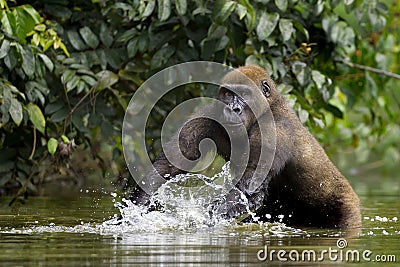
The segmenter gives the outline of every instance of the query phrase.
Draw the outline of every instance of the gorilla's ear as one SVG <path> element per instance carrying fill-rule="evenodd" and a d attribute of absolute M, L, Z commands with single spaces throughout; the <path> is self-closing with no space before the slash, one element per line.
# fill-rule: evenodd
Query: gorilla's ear
<path fill-rule="evenodd" d="M 271 94 L 271 87 L 269 85 L 267 80 L 262 80 L 261 83 L 261 87 L 263 92 L 266 97 L 269 97 Z"/>

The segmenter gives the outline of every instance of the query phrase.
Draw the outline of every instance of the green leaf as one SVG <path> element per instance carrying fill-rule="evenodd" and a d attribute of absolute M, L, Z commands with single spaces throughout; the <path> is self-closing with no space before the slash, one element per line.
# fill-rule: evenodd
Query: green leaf
<path fill-rule="evenodd" d="M 138 50 L 141 52 L 147 51 L 149 44 L 149 39 L 147 35 L 146 34 L 142 34 L 142 36 L 141 34 L 138 40 Z"/>
<path fill-rule="evenodd" d="M 23 118 L 23 111 L 21 103 L 15 98 L 13 98 L 15 97 L 11 98 L 11 105 L 9 111 L 11 117 L 16 125 L 19 126 Z"/>
<path fill-rule="evenodd" d="M 205 6 L 202 5 L 198 7 L 192 12 L 193 17 L 194 16 L 199 15 L 199 14 L 203 16 L 207 14 L 213 13 L 210 10 L 205 7 Z"/>
<path fill-rule="evenodd" d="M 36 33 L 34 33 L 32 39 L 32 41 L 31 41 L 35 46 L 39 46 L 40 42 L 40 35 Z"/>
<path fill-rule="evenodd" d="M 158 5 L 158 18 L 160 21 L 164 21 L 168 19 L 170 17 L 171 11 L 171 5 L 170 0 L 159 0 L 157 1 Z"/>
<path fill-rule="evenodd" d="M 126 55 L 123 53 L 123 49 L 110 49 L 105 51 L 105 55 L 106 61 L 112 68 L 117 69 L 121 68 L 121 66 L 123 63 L 124 58 L 121 57 Z"/>
<path fill-rule="evenodd" d="M 45 114 L 51 114 L 63 108 L 64 106 L 64 102 L 60 100 L 58 100 L 58 101 L 47 104 L 47 106 L 45 108 Z"/>
<path fill-rule="evenodd" d="M 18 41 L 22 44 L 26 44 L 26 39 L 25 39 L 28 33 L 32 31 L 35 25 L 35 22 L 33 18 L 24 10 L 22 6 L 18 7 L 16 7 L 12 12 L 15 19 L 15 26 L 13 29 L 14 34 L 18 37 Z"/>
<path fill-rule="evenodd" d="M 65 84 L 70 80 L 76 75 L 76 71 L 71 69 L 68 69 L 64 71 L 61 77 L 61 81 L 64 85 Z"/>
<path fill-rule="evenodd" d="M 1 103 L 0 108 L 2 116 L 1 117 L 1 123 L 4 124 L 8 123 L 9 121 L 9 111 L 11 106 L 11 102 L 12 96 L 11 92 L 8 87 L 9 86 L 3 86 L 2 102 Z M 1 82 L 0 84 L 1 86 Z"/>
<path fill-rule="evenodd" d="M 318 71 L 314 70 L 313 69 L 311 73 L 312 75 L 312 79 L 315 83 L 317 86 L 317 88 L 322 88 L 326 81 L 325 76 Z"/>
<path fill-rule="evenodd" d="M 219 51 L 223 49 L 228 45 L 230 40 L 229 39 L 227 36 L 222 36 L 221 39 L 219 39 L 216 45 L 215 51 Z"/>
<path fill-rule="evenodd" d="M 41 110 L 37 105 L 33 103 L 28 103 L 30 104 L 26 105 L 26 108 L 28 112 L 30 121 L 32 122 L 35 128 L 43 134 L 44 134 L 46 124 L 45 119 Z"/>
<path fill-rule="evenodd" d="M 82 77 L 81 75 L 81 79 L 85 81 L 85 83 L 86 83 L 90 86 L 94 86 L 96 84 L 96 80 L 92 77 L 87 75 L 83 75 Z"/>
<path fill-rule="evenodd" d="M 48 70 L 52 72 L 54 68 L 54 64 L 53 63 L 47 55 L 43 54 L 38 54 L 38 55 L 42 60 L 48 69 Z"/>
<path fill-rule="evenodd" d="M 279 28 L 283 38 L 284 43 L 285 42 L 289 40 L 294 32 L 294 29 L 292 21 L 289 19 L 280 19 L 279 24 Z"/>
<path fill-rule="evenodd" d="M 187 11 L 187 0 L 175 0 L 175 5 L 177 13 L 182 16 L 183 15 L 185 15 Z"/>
<path fill-rule="evenodd" d="M 207 39 L 210 40 L 216 40 L 220 39 L 224 36 L 225 36 L 228 30 L 225 26 L 223 26 L 213 23 L 215 24 L 212 24 L 208 31 L 208 35 Z"/>
<path fill-rule="evenodd" d="M 4 92 L 3 92 L 5 95 L 6 91 L 10 94 L 10 98 L 11 97 L 11 93 L 18 95 L 24 99 L 25 100 L 26 100 L 25 95 L 21 92 L 14 86 L 11 83 L 7 82 L 5 83 L 7 84 L 3 84 Z"/>
<path fill-rule="evenodd" d="M 60 122 L 64 120 L 69 114 L 69 110 L 65 107 L 62 108 L 51 115 L 50 120 L 53 122 Z"/>
<path fill-rule="evenodd" d="M 70 54 L 66 47 L 64 43 L 60 42 L 62 43 L 59 44 L 61 49 L 63 50 L 64 54 L 68 57 L 70 57 Z"/>
<path fill-rule="evenodd" d="M 232 13 L 235 10 L 236 6 L 236 2 L 234 1 L 217 0 L 214 5 L 213 17 L 215 21 L 219 22 L 220 23 L 224 22 Z"/>
<path fill-rule="evenodd" d="M 256 28 L 256 32 L 259 39 L 260 40 L 266 40 L 274 30 L 279 20 L 279 14 L 277 13 L 268 13 L 264 11 L 263 11 L 260 18 L 259 22 Z"/>
<path fill-rule="evenodd" d="M 48 142 L 47 145 L 48 152 L 49 152 L 53 157 L 58 147 L 58 142 L 55 138 L 51 137 Z"/>
<path fill-rule="evenodd" d="M 303 25 L 296 21 L 293 21 L 293 24 L 295 28 L 303 34 L 307 41 L 308 39 L 309 41 L 309 34 L 307 30 L 307 29 L 304 28 Z"/>
<path fill-rule="evenodd" d="M 4 10 L 0 10 L 0 14 L 1 20 L 2 25 L 5 31 L 6 32 L 11 35 L 13 35 L 13 28 L 15 28 L 15 19 L 12 14 L 13 13 L 8 12 Z M 8 16 L 10 16 L 12 17 L 11 21 Z"/>
<path fill-rule="evenodd" d="M 144 11 L 143 12 L 142 16 L 142 20 L 146 18 L 152 14 L 155 8 L 156 1 L 149 1 Z"/>
<path fill-rule="evenodd" d="M 102 23 L 100 29 L 100 34 L 99 36 L 101 41 L 106 47 L 110 47 L 112 45 L 113 41 L 112 31 L 109 29 L 105 23 Z"/>
<path fill-rule="evenodd" d="M 0 48 L 0 59 L 6 56 L 8 53 L 10 49 L 10 42 L 6 39 L 4 39 L 2 44 Z"/>
<path fill-rule="evenodd" d="M 298 114 L 300 120 L 303 124 L 307 122 L 309 115 L 308 111 L 307 111 L 303 109 L 299 109 Z"/>
<path fill-rule="evenodd" d="M 77 31 L 72 30 L 67 32 L 67 35 L 73 48 L 77 50 L 77 51 L 81 51 L 86 49 L 86 45 L 85 44 L 82 40 L 80 36 Z"/>
<path fill-rule="evenodd" d="M 108 87 L 109 87 L 118 82 L 119 78 L 118 75 L 110 71 L 107 70 L 101 71 L 95 75 L 99 78 L 98 79 L 96 87 L 96 91 L 100 91 Z"/>
<path fill-rule="evenodd" d="M 175 35 L 173 31 L 169 29 L 170 30 L 160 31 L 155 35 L 151 36 L 151 38 L 148 46 L 146 48 L 145 46 L 146 51 L 151 50 L 149 51 L 158 50 L 162 47 L 172 39 L 173 39 Z M 139 39 L 139 42 L 141 41 L 141 39 Z M 139 43 L 139 47 L 141 44 Z"/>
<path fill-rule="evenodd" d="M 127 50 L 128 56 L 129 58 L 133 58 L 136 54 L 138 50 L 138 40 L 136 37 L 135 39 L 131 39 L 128 43 L 127 46 Z"/>
<path fill-rule="evenodd" d="M 45 52 L 54 44 L 55 40 L 47 40 L 44 46 L 43 47 L 43 52 Z"/>
<path fill-rule="evenodd" d="M 98 38 L 92 31 L 89 27 L 86 26 L 82 28 L 79 31 L 83 39 L 89 47 L 93 48 L 94 50 L 99 44 L 99 40 Z"/>
<path fill-rule="evenodd" d="M 241 20 L 246 16 L 247 12 L 247 11 L 246 7 L 240 4 L 238 4 L 237 7 L 237 13 L 239 17 L 240 21 Z"/>
<path fill-rule="evenodd" d="M 246 16 L 245 23 L 248 30 L 250 33 L 254 28 L 254 27 L 256 20 L 256 13 L 252 5 L 249 1 L 250 0 L 239 0 L 238 3 L 246 8 L 247 14 L 246 12 Z"/>
<path fill-rule="evenodd" d="M 386 17 L 376 12 L 375 8 L 371 8 L 368 12 L 368 21 L 370 24 L 373 32 L 377 32 L 381 30 L 386 24 Z"/>
<path fill-rule="evenodd" d="M 76 93 L 78 94 L 84 91 L 88 91 L 89 89 L 88 85 L 82 80 L 80 80 L 77 86 L 77 88 Z"/>
<path fill-rule="evenodd" d="M 118 38 L 116 41 L 116 42 L 121 43 L 125 43 L 139 34 L 137 30 L 134 28 L 128 30 L 123 32 Z"/>
<path fill-rule="evenodd" d="M 39 24 L 35 26 L 34 29 L 35 30 L 40 32 L 44 32 L 46 29 L 46 25 L 42 24 Z"/>
<path fill-rule="evenodd" d="M 288 4 L 288 1 L 286 0 L 275 0 L 275 4 L 282 12 L 286 12 Z"/>
<path fill-rule="evenodd" d="M 32 6 L 28 4 L 25 4 L 21 6 L 31 17 L 34 20 L 35 24 L 38 24 L 42 22 L 42 19 L 40 15 Z"/>
<path fill-rule="evenodd" d="M 78 76 L 73 76 L 66 84 L 66 88 L 68 93 L 69 92 L 73 90 L 73 89 L 77 87 L 80 80 L 80 77 Z"/>
<path fill-rule="evenodd" d="M 70 142 L 69 138 L 67 136 L 63 135 L 61 137 L 63 142 L 66 144 L 69 144 Z"/>
<path fill-rule="evenodd" d="M 342 119 L 343 117 L 343 113 L 340 109 L 335 106 L 331 105 L 333 104 L 329 104 L 325 106 L 325 109 L 333 114 L 335 117 L 340 118 Z"/>
<path fill-rule="evenodd" d="M 330 40 L 338 46 L 342 46 L 347 52 L 353 52 L 355 45 L 355 33 L 353 29 L 349 27 L 344 21 L 337 21 L 337 17 L 333 16 L 326 16 L 322 21 L 322 25 Z"/>
<path fill-rule="evenodd" d="M 287 94 L 293 90 L 293 86 L 291 85 L 289 85 L 282 83 L 277 86 L 277 90 L 282 94 L 284 95 Z"/>
<path fill-rule="evenodd" d="M 124 110 L 128 109 L 127 108 L 127 104 L 128 105 L 126 101 L 120 94 L 118 90 L 112 88 L 108 89 L 114 94 L 118 102 L 123 109 Z"/>
<path fill-rule="evenodd" d="M 62 21 L 67 21 L 71 16 L 72 15 L 72 11 L 67 7 L 62 5 L 52 4 L 50 3 L 55 3 L 62 2 L 64 1 L 51 1 L 47 4 L 46 2 L 45 9 L 46 14 L 49 14 L 58 18 Z"/>
<path fill-rule="evenodd" d="M 13 70 L 15 67 L 17 63 L 17 55 L 15 47 L 12 47 L 9 51 L 9 52 L 4 59 L 4 62 L 5 64 L 9 70 Z"/>
<path fill-rule="evenodd" d="M 308 72 L 306 71 L 307 65 L 303 62 L 297 61 L 293 63 L 292 68 L 292 72 L 295 74 L 296 78 L 300 84 L 301 85 L 303 86 L 307 84 L 308 80 Z"/>
<path fill-rule="evenodd" d="M 167 46 L 162 48 L 154 54 L 153 58 L 151 60 L 151 64 L 152 68 L 158 68 L 165 64 L 168 60 L 174 53 L 175 52 L 175 48 L 171 46 Z"/>
<path fill-rule="evenodd" d="M 24 48 L 20 50 L 22 57 L 22 68 L 27 76 L 33 76 L 35 72 L 35 58 L 33 53 L 30 47 L 25 47 L 25 50 Z"/>

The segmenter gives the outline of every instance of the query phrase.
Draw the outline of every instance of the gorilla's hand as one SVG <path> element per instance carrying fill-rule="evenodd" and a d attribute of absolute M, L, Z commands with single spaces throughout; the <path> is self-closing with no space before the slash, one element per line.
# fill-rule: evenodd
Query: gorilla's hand
<path fill-rule="evenodd" d="M 212 212 L 215 215 L 226 219 L 230 219 L 234 218 L 239 219 L 244 219 L 249 213 L 254 211 L 258 209 L 261 205 L 263 201 L 264 197 L 264 192 L 256 192 L 249 195 L 245 194 L 237 188 L 233 188 L 229 193 L 223 200 L 219 201 L 213 205 Z"/>

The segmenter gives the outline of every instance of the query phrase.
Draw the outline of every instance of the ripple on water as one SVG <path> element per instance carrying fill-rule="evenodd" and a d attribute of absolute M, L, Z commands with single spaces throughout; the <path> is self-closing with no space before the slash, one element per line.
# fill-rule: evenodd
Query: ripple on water
<path fill-rule="evenodd" d="M 257 217 L 248 210 L 249 214 L 253 217 L 253 223 L 243 223 L 239 221 L 225 219 L 212 213 L 215 209 L 215 203 L 221 203 L 227 192 L 232 186 L 233 181 L 228 162 L 223 167 L 221 172 L 210 178 L 200 174 L 187 174 L 179 175 L 171 179 L 159 188 L 152 200 L 153 203 L 158 203 L 162 208 L 150 211 L 146 207 L 138 205 L 127 199 L 115 203 L 115 207 L 119 210 L 120 215 L 116 215 L 112 218 L 101 223 L 84 223 L 74 226 L 63 226 L 52 223 L 45 226 L 33 226 L 20 229 L 0 229 L 0 233 L 32 234 L 37 233 L 85 233 L 102 235 L 121 236 L 130 234 L 151 233 L 164 233 L 182 231 L 194 231 L 199 232 L 212 230 L 223 236 L 248 235 L 255 237 L 282 237 L 341 236 L 341 232 L 336 230 L 318 229 L 311 229 L 303 230 L 290 227 L 278 222 L 274 223 L 258 222 Z M 364 216 L 364 223 L 370 227 L 365 229 L 361 236 L 382 235 L 380 236 L 400 235 L 400 231 L 393 228 L 393 224 L 397 223 L 397 217 L 373 216 Z M 248 205 L 245 195 L 241 193 L 241 203 Z M 116 199 L 116 193 L 110 194 Z"/>
<path fill-rule="evenodd" d="M 68 226 L 59 226 L 52 223 L 46 226 L 36 226 L 20 229 L 13 229 L 2 231 L 23 234 L 64 232 L 73 233 L 90 233 L 102 235 L 116 235 L 120 236 L 132 233 L 144 233 L 178 231 L 208 231 L 212 229 L 222 235 L 243 234 L 249 233 L 262 236 L 295 236 L 306 235 L 304 231 L 289 227 L 281 223 L 269 223 L 257 222 L 257 218 L 248 210 L 250 215 L 256 223 L 243 223 L 233 220 L 225 219 L 213 213 L 216 203 L 222 203 L 227 192 L 233 187 L 231 174 L 228 162 L 222 167 L 222 171 L 211 178 L 200 174 L 185 174 L 172 178 L 159 188 L 151 201 L 162 207 L 156 210 L 148 211 L 147 207 L 136 205 L 126 198 L 114 204 L 119 210 L 120 215 L 116 215 L 111 219 L 99 224 L 83 223 L 72 227 Z M 240 202 L 248 206 L 248 202 L 244 194 L 241 194 Z M 116 193 L 112 193 L 113 198 L 117 197 Z"/>

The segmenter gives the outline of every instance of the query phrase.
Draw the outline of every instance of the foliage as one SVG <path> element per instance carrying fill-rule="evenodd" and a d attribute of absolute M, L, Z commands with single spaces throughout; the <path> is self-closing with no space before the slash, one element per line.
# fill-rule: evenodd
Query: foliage
<path fill-rule="evenodd" d="M 77 143 L 89 147 L 105 173 L 111 167 L 101 156 L 97 147 L 104 141 L 114 146 L 112 160 L 122 160 L 120 134 L 123 115 L 128 101 L 137 87 L 146 79 L 159 70 L 177 63 L 198 60 L 208 60 L 232 65 L 257 64 L 267 69 L 276 81 L 284 84 L 278 88 L 287 96 L 302 120 L 326 143 L 341 138 L 356 146 L 367 147 L 380 136 L 386 134 L 396 121 L 399 110 L 390 108 L 398 101 L 390 95 L 398 95 L 397 82 L 388 78 L 350 68 L 346 63 L 351 61 L 398 72 L 398 29 L 394 28 L 399 18 L 388 17 L 387 5 L 377 0 L 366 1 L 356 0 L 343 1 L 333 0 L 266 0 L 248 1 L 160 0 L 156 1 L 140 0 L 90 0 L 77 1 L 55 0 L 35 1 L 31 5 L 10 1 L 0 0 L 1 31 L 0 36 L 0 97 L 1 105 L 0 138 L 0 187 L 21 186 L 20 194 L 27 189 L 34 191 L 48 173 L 57 171 L 67 162 Z M 200 86 L 193 90 L 181 90 L 165 97 L 150 119 L 148 142 L 151 153 L 157 152 L 158 127 L 169 110 L 177 103 L 194 95 L 204 94 Z M 351 109 L 361 109 L 362 118 L 357 118 L 358 125 L 347 115 Z"/>

